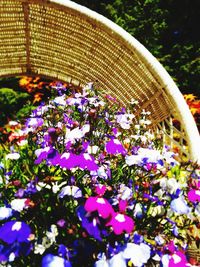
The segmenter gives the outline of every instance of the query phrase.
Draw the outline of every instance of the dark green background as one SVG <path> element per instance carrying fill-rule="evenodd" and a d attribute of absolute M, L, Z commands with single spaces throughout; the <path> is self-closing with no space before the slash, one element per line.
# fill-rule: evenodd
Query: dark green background
<path fill-rule="evenodd" d="M 199 97 L 200 97 L 200 0 L 104 0 L 100 1 L 94 0 L 74 0 L 74 2 L 84 5 L 107 17 L 122 27 L 130 33 L 144 45 L 164 66 L 175 81 L 182 93 L 193 93 Z"/>

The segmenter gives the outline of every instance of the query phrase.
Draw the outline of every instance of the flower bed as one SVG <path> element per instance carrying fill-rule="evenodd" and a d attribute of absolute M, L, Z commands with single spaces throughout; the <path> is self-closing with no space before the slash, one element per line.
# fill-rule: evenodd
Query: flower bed
<path fill-rule="evenodd" d="M 198 166 L 191 162 L 182 162 L 179 156 L 162 143 L 159 135 L 155 135 L 151 130 L 147 112 L 143 110 L 139 118 L 135 118 L 133 114 L 137 107 L 137 101 L 133 100 L 128 108 L 122 107 L 113 96 L 105 95 L 104 100 L 100 99 L 95 88 L 90 84 L 81 90 L 70 90 L 59 84 L 56 88 L 56 96 L 45 104 L 38 106 L 24 122 L 9 122 L 14 129 L 8 138 L 9 142 L 1 145 L 0 178 L 1 197 L 0 202 L 0 261 L 3 266 L 38 266 L 109 267 L 143 266 L 153 264 L 160 266 L 198 266 L 194 259 L 189 259 L 186 252 L 191 243 L 199 241 L 200 193 L 200 175 Z"/>

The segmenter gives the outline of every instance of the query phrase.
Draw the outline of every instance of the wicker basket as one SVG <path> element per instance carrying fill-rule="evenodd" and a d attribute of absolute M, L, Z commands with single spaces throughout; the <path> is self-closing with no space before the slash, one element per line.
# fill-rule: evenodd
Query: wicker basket
<path fill-rule="evenodd" d="M 0 58 L 0 76 L 5 77 L 19 75 L 38 75 L 82 85 L 90 81 L 98 82 L 99 88 L 103 88 L 101 94 L 109 93 L 115 96 L 125 105 L 131 98 L 138 99 L 140 108 L 138 113 L 143 109 L 150 111 L 154 129 L 162 130 L 164 141 L 177 148 L 186 156 L 200 163 L 200 137 L 193 118 L 180 92 L 171 78 L 158 61 L 140 43 L 121 28 L 106 18 L 84 7 L 67 0 L 0 0 Z M 174 122 L 178 119 L 180 123 L 177 128 Z"/>

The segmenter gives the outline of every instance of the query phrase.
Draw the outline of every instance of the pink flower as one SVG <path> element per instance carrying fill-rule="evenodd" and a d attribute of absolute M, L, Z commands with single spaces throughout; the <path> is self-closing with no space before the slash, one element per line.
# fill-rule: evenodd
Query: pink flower
<path fill-rule="evenodd" d="M 110 215 L 114 213 L 114 211 L 110 203 L 104 198 L 97 196 L 94 197 L 92 196 L 87 199 L 84 207 L 87 212 L 93 212 L 97 211 L 99 215 L 100 216 L 105 219 L 109 217 Z"/>
<path fill-rule="evenodd" d="M 175 253 L 171 255 L 169 261 L 168 266 L 171 267 L 186 267 L 188 266 L 188 262 L 184 253 L 180 251 L 176 251 Z"/>
<path fill-rule="evenodd" d="M 134 222 L 132 218 L 128 216 L 123 214 L 125 212 L 127 205 L 127 201 L 125 200 L 120 200 L 119 203 L 119 212 L 116 212 L 112 214 L 112 218 L 111 219 L 107 224 L 107 226 L 112 226 L 113 230 L 116 235 L 119 235 L 123 233 L 124 231 L 128 233 L 132 232 L 132 231 L 134 227 Z"/>
<path fill-rule="evenodd" d="M 192 189 L 188 192 L 188 200 L 192 202 L 200 201 L 200 190 Z"/>
<path fill-rule="evenodd" d="M 104 185 L 99 184 L 96 188 L 95 191 L 98 196 L 103 196 L 106 190 L 106 186 Z"/>
<path fill-rule="evenodd" d="M 134 226 L 134 222 L 132 218 L 126 215 L 119 213 L 113 213 L 112 216 L 111 220 L 107 223 L 107 226 L 112 226 L 113 230 L 116 235 L 120 235 L 121 234 L 125 231 L 125 232 L 130 233 L 133 231 Z"/>

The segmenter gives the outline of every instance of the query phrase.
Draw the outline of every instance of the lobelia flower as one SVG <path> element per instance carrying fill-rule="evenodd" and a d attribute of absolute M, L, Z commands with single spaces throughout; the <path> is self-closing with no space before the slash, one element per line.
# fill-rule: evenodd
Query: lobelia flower
<path fill-rule="evenodd" d="M 14 160 L 18 160 L 20 158 L 20 154 L 16 152 L 11 153 L 7 154 L 5 158 L 7 159 L 5 160 L 9 159 Z"/>
<path fill-rule="evenodd" d="M 48 254 L 44 256 L 42 260 L 42 267 L 72 267 L 71 263 L 67 260 L 59 256 L 56 256 L 52 254 Z"/>
<path fill-rule="evenodd" d="M 11 244 L 14 242 L 20 242 L 18 243 L 24 242 L 28 242 L 28 239 L 31 233 L 31 231 L 30 227 L 26 223 L 19 221 L 8 221 L 10 222 L 6 222 L 3 226 L 0 227 L 0 239 L 7 243 L 7 244 Z"/>
<path fill-rule="evenodd" d="M 79 155 L 77 155 L 73 153 L 66 153 L 62 154 L 59 161 L 59 165 L 63 168 L 71 169 L 77 167 L 84 169 L 88 169 L 90 171 L 95 171 L 98 169 L 98 165 L 95 162 L 95 160 L 93 156 L 88 154 L 89 153 L 83 153 Z"/>
<path fill-rule="evenodd" d="M 16 211 L 20 212 L 24 209 L 28 207 L 29 199 L 27 198 L 23 198 L 21 199 L 16 199 L 12 200 L 10 204 L 12 209 Z"/>
<path fill-rule="evenodd" d="M 192 189 L 188 192 L 188 200 L 192 202 L 200 202 L 200 190 Z"/>
<path fill-rule="evenodd" d="M 175 194 L 177 190 L 179 190 L 181 187 L 180 183 L 178 182 L 177 181 L 175 178 L 169 178 L 163 177 L 160 181 L 160 185 L 162 189 L 170 193 L 171 194 Z"/>
<path fill-rule="evenodd" d="M 117 123 L 119 123 L 121 127 L 121 128 L 126 129 L 130 129 L 130 126 L 132 122 L 132 120 L 135 116 L 132 114 L 119 114 L 121 115 L 116 115 L 116 119 Z"/>
<path fill-rule="evenodd" d="M 11 208 L 8 208 L 4 206 L 5 207 L 0 207 L 0 220 L 3 220 L 8 218 L 11 217 L 13 212 Z"/>
<path fill-rule="evenodd" d="M 132 243 L 127 243 L 127 244 L 123 252 L 123 257 L 126 259 L 130 259 L 134 266 L 138 267 L 142 267 L 145 263 L 147 263 L 150 257 L 151 249 L 149 246 L 143 243 L 139 244 L 140 245 Z"/>
<path fill-rule="evenodd" d="M 89 235 L 93 236 L 95 239 L 100 241 L 102 240 L 101 236 L 101 232 L 99 228 L 100 222 L 99 223 L 99 218 L 96 216 L 91 216 L 91 214 L 87 214 L 87 213 L 83 206 L 79 206 L 77 209 L 77 214 L 79 219 L 82 223 L 82 227 L 86 229 Z"/>
<path fill-rule="evenodd" d="M 85 124 L 81 129 L 77 127 L 78 128 L 71 129 L 73 130 L 66 129 L 65 141 L 66 143 L 70 141 L 73 142 L 75 142 L 75 140 L 78 140 L 84 137 L 86 133 L 88 133 L 90 130 L 90 126 L 89 124 Z"/>
<path fill-rule="evenodd" d="M 100 217 L 104 218 L 104 219 L 109 217 L 114 211 L 111 205 L 106 199 L 102 197 L 96 196 L 94 197 L 92 196 L 87 199 L 85 204 L 84 207 L 87 212 L 92 212 L 97 211 Z"/>
<path fill-rule="evenodd" d="M 28 118 L 25 125 L 27 125 L 25 126 L 31 128 L 35 129 L 43 125 L 44 124 L 44 120 L 41 118 L 37 117 L 35 118 Z"/>
<path fill-rule="evenodd" d="M 125 154 L 126 152 L 126 150 L 118 139 L 114 138 L 111 139 L 111 140 L 107 142 L 105 146 L 106 152 L 113 155 L 118 154 Z"/>
<path fill-rule="evenodd" d="M 85 204 L 84 207 L 87 212 L 92 212 L 97 211 L 99 215 L 99 216 L 105 219 L 109 217 L 110 215 L 114 213 L 114 211 L 110 203 L 104 198 L 101 196 L 105 193 L 106 187 L 100 185 L 96 187 L 96 190 L 95 190 L 98 195 L 99 196 L 92 197 L 94 196 L 91 196 L 87 199 Z"/>
<path fill-rule="evenodd" d="M 190 266 L 184 253 L 180 251 L 175 251 L 173 254 L 169 255 L 164 255 L 161 259 L 161 261 L 163 265 L 163 267 L 186 267 Z"/>
<path fill-rule="evenodd" d="M 117 267 L 115 266 L 120 267 L 127 267 L 126 261 L 124 257 L 123 258 L 123 253 L 121 252 L 115 255 L 110 259 L 108 265 L 109 263 L 109 267 Z"/>
<path fill-rule="evenodd" d="M 71 185 L 73 186 L 68 185 L 64 187 L 63 187 L 60 192 L 59 195 L 60 198 L 62 198 L 67 195 L 68 196 L 73 196 L 74 198 L 78 198 L 82 197 L 82 193 L 79 187 L 75 186 Z"/>
<path fill-rule="evenodd" d="M 66 101 L 65 98 L 66 98 L 64 94 L 61 96 L 59 96 L 55 98 L 52 102 L 57 105 L 64 106 L 66 105 Z"/>
<path fill-rule="evenodd" d="M 127 201 L 123 200 L 120 200 L 119 205 L 119 212 L 113 212 L 110 221 L 105 225 L 107 226 L 111 226 L 115 234 L 118 235 L 122 234 L 123 232 L 130 233 L 133 231 L 134 226 L 134 222 L 132 218 L 128 216 L 123 214 L 127 206 Z"/>
<path fill-rule="evenodd" d="M 191 208 L 188 206 L 186 201 L 183 196 L 181 196 L 171 201 L 170 206 L 171 210 L 179 214 L 188 214 L 190 212 Z"/>
<path fill-rule="evenodd" d="M 60 157 L 60 156 L 56 149 L 53 148 L 49 146 L 47 146 L 47 147 L 35 150 L 35 155 L 36 153 L 37 158 L 34 163 L 36 164 L 40 164 L 43 160 L 48 160 L 46 161 L 52 165 L 57 165 L 59 163 Z"/>

